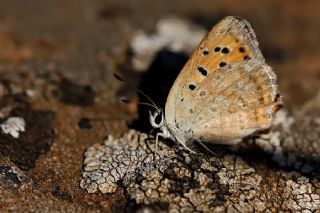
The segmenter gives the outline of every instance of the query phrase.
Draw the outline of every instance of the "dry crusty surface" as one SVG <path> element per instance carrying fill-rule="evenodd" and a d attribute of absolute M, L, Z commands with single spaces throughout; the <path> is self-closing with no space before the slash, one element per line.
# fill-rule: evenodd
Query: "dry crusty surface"
<path fill-rule="evenodd" d="M 299 161 L 298 158 L 303 159 L 304 155 L 296 156 L 293 149 L 297 147 L 301 139 L 293 134 L 290 139 L 286 134 L 291 131 L 300 132 L 302 127 L 294 125 L 296 121 L 293 117 L 288 118 L 285 111 L 281 111 L 275 121 L 274 128 L 269 134 L 248 143 L 257 143 L 268 151 L 270 155 L 265 155 L 267 161 L 274 162 L 280 169 L 263 165 L 251 165 L 243 157 L 232 154 L 225 154 L 220 157 L 210 157 L 204 153 L 192 154 L 180 147 L 170 147 L 162 142 L 160 150 L 155 150 L 155 146 L 146 134 L 131 130 L 119 138 L 108 137 L 104 144 L 97 144 L 89 148 L 85 153 L 83 178 L 80 183 L 81 188 L 85 189 L 90 193 L 100 192 L 105 193 L 114 193 L 118 187 L 123 187 L 128 198 L 139 204 L 150 205 L 155 208 L 172 212 L 192 212 L 196 211 L 209 212 L 251 212 L 298 211 L 309 212 L 320 211 L 320 179 L 315 175 L 320 169 L 314 164 Z M 305 122 L 310 122 L 315 125 L 308 130 L 308 134 L 320 134 L 316 130 L 320 129 L 320 123 L 309 117 Z M 306 149 L 306 152 L 318 153 L 319 146 L 309 144 L 314 150 Z M 314 154 L 309 161 L 317 162 Z M 285 166 L 288 170 L 284 170 L 280 168 Z M 293 124 L 287 125 L 290 119 Z M 240 154 L 243 147 L 239 147 Z M 291 145 L 286 141 L 291 140 Z"/>

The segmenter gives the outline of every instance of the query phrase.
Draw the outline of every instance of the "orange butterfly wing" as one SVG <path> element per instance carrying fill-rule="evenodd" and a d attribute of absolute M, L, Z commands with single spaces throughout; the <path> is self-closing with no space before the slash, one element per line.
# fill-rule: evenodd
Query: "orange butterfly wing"
<path fill-rule="evenodd" d="M 213 28 L 206 36 L 192 55 L 178 76 L 171 89 L 166 102 L 165 112 L 167 125 L 175 134 L 188 135 L 189 139 L 193 137 L 192 128 L 195 128 L 194 120 L 194 115 L 201 113 L 199 111 L 203 104 L 216 104 L 197 98 L 197 91 L 206 86 L 212 85 L 209 89 L 211 93 L 218 81 L 207 79 L 213 79 L 212 75 L 217 72 L 218 73 L 230 65 L 241 62 L 245 63 L 253 60 L 264 65 L 264 59 L 258 47 L 258 43 L 251 27 L 247 21 L 231 16 L 225 18 L 216 25 Z M 204 115 L 210 118 L 215 116 L 211 113 Z M 202 128 L 198 124 L 197 128 Z"/>

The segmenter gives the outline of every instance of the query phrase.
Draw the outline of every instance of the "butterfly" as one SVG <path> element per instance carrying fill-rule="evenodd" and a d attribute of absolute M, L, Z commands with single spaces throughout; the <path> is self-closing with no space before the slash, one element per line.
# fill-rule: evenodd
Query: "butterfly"
<path fill-rule="evenodd" d="M 149 119 L 152 126 L 160 130 L 156 136 L 156 145 L 159 137 L 168 138 L 180 144 L 191 151 L 187 145 L 193 141 L 209 143 L 231 145 L 240 142 L 242 138 L 263 130 L 270 128 L 273 117 L 282 104 L 282 99 L 276 83 L 276 76 L 271 67 L 267 65 L 258 45 L 255 33 L 247 21 L 238 17 L 228 16 L 215 25 L 212 29 L 203 39 L 198 47 L 191 56 L 179 74 L 169 92 L 164 110 L 159 108 L 153 113 L 149 112 Z"/>

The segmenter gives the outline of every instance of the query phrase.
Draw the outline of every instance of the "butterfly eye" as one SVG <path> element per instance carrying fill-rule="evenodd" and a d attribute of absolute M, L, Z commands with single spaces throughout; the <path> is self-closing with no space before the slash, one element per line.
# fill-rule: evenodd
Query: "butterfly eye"
<path fill-rule="evenodd" d="M 158 126 L 159 125 L 162 123 L 163 119 L 162 112 L 157 112 L 157 113 L 155 117 L 155 122 Z"/>
<path fill-rule="evenodd" d="M 160 110 L 158 110 L 153 113 L 152 114 L 149 110 L 149 120 L 151 124 L 154 128 L 161 128 L 163 125 L 164 117 L 163 112 L 160 108 Z"/>

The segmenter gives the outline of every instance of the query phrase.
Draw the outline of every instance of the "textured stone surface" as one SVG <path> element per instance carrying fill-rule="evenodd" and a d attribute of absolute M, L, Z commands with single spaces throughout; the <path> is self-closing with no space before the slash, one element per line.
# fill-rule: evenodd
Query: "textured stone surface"
<path fill-rule="evenodd" d="M 130 200 L 134 200 L 138 204 L 150 205 L 167 204 L 167 209 L 171 212 L 192 212 L 196 211 L 211 212 L 233 212 L 237 211 L 244 212 L 270 212 L 274 210 L 300 211 L 304 210 L 312 212 L 320 209 L 319 188 L 313 182 L 319 183 L 317 178 L 309 178 L 297 172 L 274 171 L 265 176 L 263 174 L 267 168 L 257 170 L 238 155 L 227 154 L 221 157 L 210 157 L 202 153 L 192 154 L 178 146 L 170 147 L 162 143 L 161 149 L 155 151 L 155 145 L 149 141 L 147 135 L 131 130 L 121 137 L 116 139 L 111 136 L 103 144 L 90 147 L 85 153 L 83 178 L 80 183 L 81 188 L 85 189 L 90 193 L 98 192 L 105 193 L 114 193 L 118 187 L 122 187 Z M 275 159 L 273 154 L 268 161 Z M 278 154 L 277 148 L 274 154 Z"/>
<path fill-rule="evenodd" d="M 167 201 L 144 204 L 156 200 L 155 192 L 141 193 L 148 189 L 145 183 L 157 183 L 156 177 L 164 177 L 168 180 L 162 188 L 167 191 L 169 183 L 169 194 L 178 199 L 171 204 L 178 208 L 181 203 L 197 203 L 199 197 L 190 198 L 190 194 L 200 195 L 198 182 L 210 185 L 202 194 L 211 193 L 209 197 L 214 197 L 212 206 L 221 211 L 240 209 L 275 212 L 298 208 L 297 212 L 312 212 L 319 195 L 319 153 L 318 149 L 320 100 L 319 88 L 320 82 L 319 66 L 320 51 L 319 2 L 315 0 L 300 2 L 296 1 L 214 0 L 210 1 L 134 0 L 129 1 L 93 0 L 45 1 L 33 0 L 25 1 L 3 0 L 0 9 L 0 124 L 10 117 L 22 117 L 26 122 L 26 130 L 16 138 L 0 132 L 0 212 L 133 212 L 146 210 L 155 212 L 164 211 L 171 205 Z M 267 62 L 271 65 L 278 76 L 279 88 L 284 98 L 285 113 L 269 135 L 264 136 L 268 143 L 249 140 L 236 147 L 210 146 L 219 157 L 212 157 L 207 153 L 196 158 L 204 162 L 221 162 L 210 166 L 221 169 L 208 173 L 192 167 L 194 160 L 188 161 L 189 154 L 178 148 L 170 146 L 172 159 L 167 162 L 178 162 L 162 174 L 157 170 L 143 166 L 136 173 L 135 182 L 120 175 L 114 193 L 89 193 L 80 187 L 83 171 L 84 153 L 91 147 L 104 147 L 104 137 L 112 134 L 115 141 L 119 141 L 120 136 L 133 126 L 140 130 L 149 128 L 148 119 L 143 120 L 144 113 L 148 116 L 148 110 L 137 105 L 138 98 L 131 89 L 125 88 L 119 92 L 120 84 L 112 78 L 112 73 L 119 73 L 154 99 L 159 106 L 163 107 L 172 82 L 187 59 L 192 48 L 185 43 L 180 50 L 167 47 L 155 53 L 155 61 L 145 58 L 149 66 L 144 70 L 138 70 L 132 66 L 132 40 L 138 31 L 150 38 L 157 34 L 157 24 L 169 17 L 180 17 L 200 29 L 208 29 L 225 15 L 238 15 L 248 20 L 254 29 Z M 130 104 L 123 104 L 118 101 L 118 94 L 129 96 Z M 168 156 L 166 145 L 162 144 L 163 150 L 161 156 Z M 154 175 L 146 177 L 144 171 L 154 171 Z M 191 181 L 189 176 L 200 174 L 195 179 L 197 183 Z M 109 143 L 110 147 L 118 148 L 122 146 Z M 175 30 L 174 34 L 190 32 Z M 148 148 L 141 155 L 149 155 Z M 131 122 L 139 117 L 139 123 Z M 207 184 L 212 179 L 217 182 Z M 199 208 L 209 208 L 202 204 Z M 188 39 L 191 35 L 182 35 Z M 136 148 L 135 142 L 131 147 Z"/>

